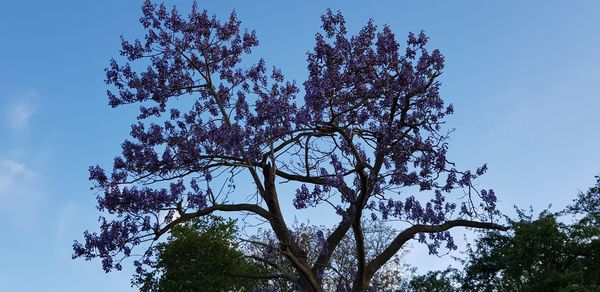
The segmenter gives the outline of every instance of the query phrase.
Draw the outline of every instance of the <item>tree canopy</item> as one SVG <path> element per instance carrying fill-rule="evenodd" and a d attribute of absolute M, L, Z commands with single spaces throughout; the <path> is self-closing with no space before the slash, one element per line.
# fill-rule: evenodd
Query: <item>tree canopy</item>
<path fill-rule="evenodd" d="M 262 58 L 253 66 L 242 61 L 259 44 L 255 31 L 243 30 L 235 12 L 222 21 L 193 5 L 188 16 L 148 0 L 143 4 L 140 22 L 147 31 L 143 39 L 122 40 L 121 55 L 127 60 L 111 60 L 106 72 L 106 82 L 116 89 L 107 92 L 111 107 L 139 104 L 140 114 L 131 128 L 131 138 L 123 142 L 121 155 L 115 157 L 111 174 L 98 165 L 90 167 L 90 177 L 99 193 L 100 232 L 84 232 L 85 242 L 74 242 L 74 257 L 101 258 L 104 270 L 120 269 L 122 260 L 133 255 L 132 248 L 155 241 L 181 223 L 217 212 L 239 212 L 259 218 L 267 223 L 277 239 L 276 249 L 294 268 L 298 288 L 304 291 L 323 291 L 322 276 L 330 266 L 334 252 L 348 233 L 352 235 L 356 266 L 350 289 L 360 292 L 374 287 L 372 278 L 408 241 L 416 237 L 435 254 L 440 247 L 457 248 L 448 230 L 455 227 L 506 229 L 494 222 L 496 195 L 492 189 L 476 189 L 472 181 L 487 170 L 485 164 L 474 170 L 461 170 L 447 158 L 449 130 L 443 128 L 445 116 L 453 113 L 453 106 L 444 104 L 439 91 L 444 58 L 440 51 L 427 49 L 428 36 L 410 33 L 403 47 L 388 26 L 378 28 L 371 20 L 356 34 L 348 33 L 342 13 L 328 10 L 322 17 L 322 32 L 316 34 L 314 51 L 308 53 L 308 74 L 302 93 L 295 82 L 286 80 L 281 69 L 268 67 Z M 286 217 L 290 208 L 281 206 L 281 196 L 293 197 L 293 206 L 299 210 L 320 205 L 330 206 L 339 220 L 322 240 L 316 261 L 309 262 L 307 252 L 290 230 Z M 367 253 L 363 221 L 367 218 L 376 221 L 396 221 L 400 226 L 393 239 L 372 258 Z M 151 252 L 149 248 L 134 262 L 137 267 L 151 264 Z M 283 181 L 295 187 L 295 193 L 279 187 Z M 235 188 L 242 181 L 254 189 Z"/>
<path fill-rule="evenodd" d="M 134 284 L 138 286 L 141 291 L 225 291 L 247 291 L 264 284 L 250 277 L 263 274 L 265 269 L 261 264 L 247 259 L 239 249 L 235 239 L 237 229 L 233 220 L 225 220 L 220 217 L 212 216 L 210 217 L 196 218 L 181 225 L 173 227 L 166 242 L 158 243 L 155 249 L 157 261 L 152 264 L 150 271 L 143 271 L 134 278 Z"/>

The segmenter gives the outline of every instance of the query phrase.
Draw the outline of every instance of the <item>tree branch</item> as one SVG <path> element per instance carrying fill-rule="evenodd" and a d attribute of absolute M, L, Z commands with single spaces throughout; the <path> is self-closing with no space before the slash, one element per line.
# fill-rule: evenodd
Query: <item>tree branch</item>
<path fill-rule="evenodd" d="M 467 220 L 451 220 L 439 225 L 414 225 L 399 233 L 383 252 L 376 257 L 367 264 L 367 279 L 370 279 L 379 268 L 383 265 L 409 240 L 419 233 L 436 233 L 446 231 L 455 227 L 465 227 L 483 229 L 489 229 L 505 231 L 509 229 L 509 227 L 493 223 L 482 222 Z"/>
<path fill-rule="evenodd" d="M 268 280 L 275 279 L 285 279 L 292 282 L 297 282 L 298 280 L 297 278 L 291 275 L 282 273 L 277 274 L 263 275 L 238 274 L 226 271 L 225 272 L 225 273 L 235 277 L 243 278 L 256 279 L 264 279 Z"/>
<path fill-rule="evenodd" d="M 319 255 L 312 268 L 314 272 L 325 269 L 329 263 L 335 249 L 339 244 L 351 226 L 350 222 L 346 220 L 343 220 L 329 236 L 326 240 L 324 246 Z"/>
<path fill-rule="evenodd" d="M 178 224 L 193 219 L 193 218 L 205 216 L 211 214 L 216 211 L 234 212 L 235 211 L 247 211 L 253 213 L 262 217 L 267 220 L 271 220 L 272 216 L 268 211 L 257 205 L 253 204 L 221 204 L 208 207 L 192 213 L 184 213 L 166 225 L 162 228 L 155 230 L 154 240 L 156 240 L 165 233 Z"/>

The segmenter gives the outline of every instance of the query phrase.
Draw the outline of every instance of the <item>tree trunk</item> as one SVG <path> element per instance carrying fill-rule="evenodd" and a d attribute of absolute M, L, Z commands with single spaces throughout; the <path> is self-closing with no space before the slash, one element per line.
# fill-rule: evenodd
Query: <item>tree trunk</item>
<path fill-rule="evenodd" d="M 363 274 L 363 278 L 361 279 L 358 278 L 354 280 L 352 291 L 355 292 L 363 292 L 368 291 L 369 285 L 369 281 Z"/>
<path fill-rule="evenodd" d="M 305 292 L 323 292 L 323 290 L 321 287 L 317 287 L 315 288 L 307 278 L 303 276 L 300 276 L 299 283 L 298 282 L 300 290 L 300 291 Z"/>

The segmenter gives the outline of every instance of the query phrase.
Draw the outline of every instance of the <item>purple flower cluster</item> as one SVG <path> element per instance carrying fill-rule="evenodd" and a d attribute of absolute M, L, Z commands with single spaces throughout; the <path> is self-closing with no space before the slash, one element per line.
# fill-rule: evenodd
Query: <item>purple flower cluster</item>
<path fill-rule="evenodd" d="M 294 206 L 298 209 L 304 209 L 310 206 L 316 206 L 320 201 L 322 193 L 322 189 L 319 185 L 315 185 L 312 191 L 309 191 L 308 187 L 304 183 L 296 192 L 295 197 L 293 202 Z"/>
<path fill-rule="evenodd" d="M 350 215 L 358 208 L 365 208 L 381 214 L 370 213 L 372 218 L 387 220 L 391 217 L 418 224 L 442 224 L 455 215 L 465 219 L 480 216 L 471 201 L 478 198 L 468 195 L 456 215 L 457 203 L 446 201 L 446 196 L 458 188 L 468 189 L 467 194 L 478 193 L 481 200 L 480 207 L 491 214 L 495 211 L 495 198 L 493 191 L 478 192 L 474 189 L 472 181 L 486 172 L 488 166 L 484 165 L 475 171 L 460 171 L 447 159 L 448 135 L 442 132 L 443 117 L 454 112 L 452 105 L 445 106 L 439 92 L 440 83 L 437 79 L 444 68 L 444 58 L 439 50 L 430 51 L 426 48 L 429 38 L 422 32 L 418 34 L 409 33 L 404 52 L 389 27 L 385 26 L 380 30 L 370 21 L 355 35 L 349 35 L 342 14 L 329 11 L 322 17 L 324 34 L 317 34 L 315 50 L 308 54 L 309 77 L 304 84 L 306 93 L 304 106 L 299 110 L 305 115 L 297 122 L 332 129 L 341 129 L 338 144 L 339 152 L 332 151 L 329 161 L 331 168 L 335 170 L 335 176 L 325 176 L 325 184 L 335 189 L 349 188 L 357 194 L 367 185 L 369 198 L 357 206 L 354 198 L 346 199 L 341 191 L 342 202 L 349 202 L 349 207 L 337 206 L 338 214 Z M 400 187 L 421 192 L 433 190 L 434 197 L 425 203 L 416 196 L 406 196 L 402 199 L 395 198 L 385 190 L 395 189 Z M 294 202 L 296 206 L 306 207 L 313 202 L 316 194 L 300 188 Z M 446 241 L 449 247 L 453 247 L 449 233 L 430 237 L 432 247 L 439 246 L 439 241 Z M 367 166 L 369 179 L 361 185 L 360 173 L 361 161 Z M 336 153 L 340 154 L 348 159 L 339 159 Z"/>
<path fill-rule="evenodd" d="M 101 166 L 90 167 L 90 178 L 99 192 L 97 208 L 115 217 L 101 219 L 100 233 L 85 233 L 85 243 L 75 242 L 75 257 L 102 257 L 106 271 L 116 267 L 114 256 L 144 241 L 154 240 L 155 233 L 175 218 L 178 213 L 203 209 L 215 202 L 209 185 L 216 170 L 242 163 L 259 164 L 265 148 L 282 135 L 291 131 L 295 123 L 297 110 L 293 102 L 298 89 L 293 82 L 286 81 L 281 71 L 277 68 L 269 69 L 263 60 L 248 68 L 241 67 L 241 58 L 259 44 L 254 31 L 242 30 L 235 12 L 224 23 L 194 5 L 188 17 L 182 17 L 175 8 L 170 9 L 147 0 L 143 6 L 140 21 L 147 31 L 144 39 L 131 41 L 122 38 L 121 55 L 127 60 L 123 64 L 112 58 L 106 71 L 106 83 L 114 86 L 117 90 L 108 92 L 109 104 L 113 107 L 136 103 L 141 105 L 138 122 L 131 127 L 131 139 L 122 143 L 122 155 L 115 158 L 112 172 L 109 176 Z M 196 96 L 189 111 L 185 112 L 178 106 L 179 100 L 189 99 Z M 190 181 L 186 178 L 195 175 Z"/>

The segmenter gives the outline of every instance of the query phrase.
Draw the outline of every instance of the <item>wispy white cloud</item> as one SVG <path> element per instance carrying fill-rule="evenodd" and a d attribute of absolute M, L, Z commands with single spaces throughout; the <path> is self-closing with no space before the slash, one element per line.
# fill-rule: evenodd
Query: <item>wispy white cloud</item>
<path fill-rule="evenodd" d="M 30 90 L 30 91 L 19 94 L 13 98 L 13 102 L 12 105 L 6 105 L 7 111 L 3 113 L 5 115 L 5 119 L 8 123 L 9 127 L 15 130 L 22 130 L 26 128 L 29 124 L 31 118 L 35 112 L 35 105 L 39 95 L 38 91 L 34 90 Z"/>
<path fill-rule="evenodd" d="M 13 129 L 23 129 L 28 126 L 30 117 L 34 114 L 34 109 L 29 105 L 25 103 L 20 103 L 15 105 L 14 105 L 10 111 L 9 116 L 9 123 Z"/>
<path fill-rule="evenodd" d="M 34 171 L 28 168 L 25 164 L 15 160 L 9 159 L 0 159 L 0 198 L 7 196 L 18 184 L 26 182 L 34 178 Z"/>
<path fill-rule="evenodd" d="M 31 229 L 40 219 L 38 213 L 45 197 L 43 189 L 40 186 L 40 179 L 38 173 L 26 163 L 12 158 L 4 158 L 0 157 L 0 229 L 9 229 L 13 232 L 25 232 Z"/>
<path fill-rule="evenodd" d="M 39 147 L 41 140 L 37 134 L 34 141 L 29 133 L 39 102 L 39 93 L 35 90 L 30 90 L 9 94 L 7 99 L 0 100 L 0 139 L 4 138 L 0 144 L 0 230 L 8 229 L 12 232 L 25 232 L 29 231 L 34 232 L 36 225 L 43 221 L 41 212 L 47 197 L 46 190 L 43 186 L 43 171 L 40 167 L 40 160 L 43 156 L 44 150 Z"/>
<path fill-rule="evenodd" d="M 17 104 L 12 107 L 9 113 L 8 118 L 10 124 L 13 129 L 17 130 L 21 130 L 25 129 L 29 125 L 29 121 L 32 115 L 34 114 L 35 110 L 31 104 L 26 103 L 22 102 Z"/>

